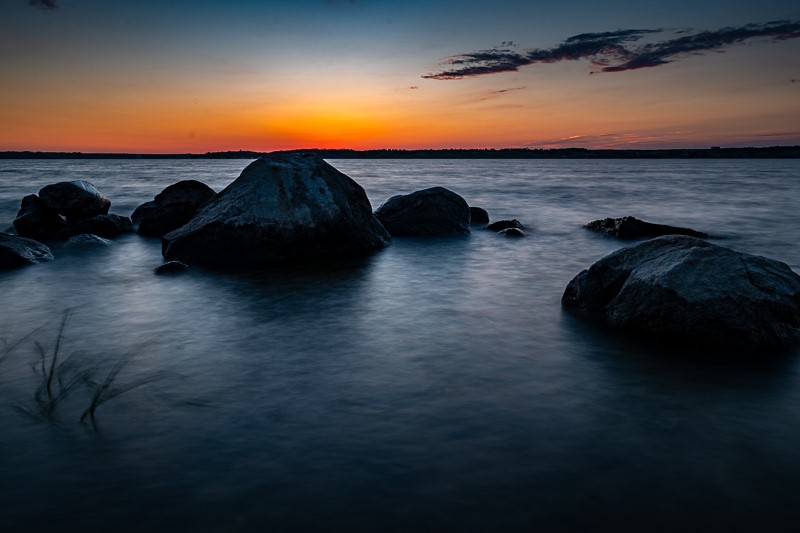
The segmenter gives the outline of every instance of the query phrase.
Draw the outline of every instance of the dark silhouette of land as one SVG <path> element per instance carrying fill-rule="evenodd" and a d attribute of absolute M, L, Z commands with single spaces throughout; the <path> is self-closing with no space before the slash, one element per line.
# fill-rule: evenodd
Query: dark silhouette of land
<path fill-rule="evenodd" d="M 800 146 L 789 146 L 729 148 L 714 147 L 701 149 L 658 149 L 650 150 L 628 149 L 596 149 L 574 148 L 544 149 L 513 148 L 493 149 L 428 149 L 412 150 L 390 149 L 362 150 L 340 149 L 308 149 L 277 151 L 281 153 L 315 153 L 326 159 L 713 159 L 732 158 L 739 159 L 762 158 L 800 158 Z M 208 152 L 204 154 L 146 154 L 14 151 L 0 152 L 0 159 L 255 159 L 269 152 L 239 151 Z"/>

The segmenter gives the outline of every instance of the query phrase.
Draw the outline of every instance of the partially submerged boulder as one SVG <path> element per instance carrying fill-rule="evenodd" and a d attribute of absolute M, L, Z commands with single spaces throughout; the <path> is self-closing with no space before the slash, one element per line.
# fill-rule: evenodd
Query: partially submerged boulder
<path fill-rule="evenodd" d="M 609 218 L 593 221 L 583 226 L 587 229 L 600 232 L 610 236 L 618 237 L 624 239 L 650 238 L 667 235 L 685 235 L 700 238 L 708 238 L 708 234 L 687 228 L 651 223 L 629 216 L 620 218 Z"/>
<path fill-rule="evenodd" d="M 143 204 L 136 208 L 130 217 L 139 235 L 156 236 L 160 237 L 182 226 L 192 218 L 200 206 L 214 196 L 215 192 L 210 187 L 196 180 L 183 180 L 167 187 L 155 196 L 154 200 Z"/>
<path fill-rule="evenodd" d="M 562 306 L 578 314 L 612 326 L 649 334 L 657 337 L 695 342 L 705 346 L 735 347 L 758 346 L 778 347 L 793 343 L 800 334 L 800 277 L 784 263 L 766 258 L 737 252 L 693 237 L 672 235 L 654 239 L 619 250 L 603 258 L 571 280 L 562 296 Z"/>
<path fill-rule="evenodd" d="M 515 219 L 509 220 L 500 220 L 488 225 L 487 228 L 488 229 L 499 233 L 500 232 L 507 229 L 513 228 L 521 230 L 524 230 L 524 226 L 519 220 Z"/>
<path fill-rule="evenodd" d="M 39 197 L 47 207 L 66 217 L 68 222 L 71 222 L 108 213 L 111 204 L 110 200 L 100 193 L 91 183 L 81 180 L 60 182 L 43 187 L 39 192 Z"/>
<path fill-rule="evenodd" d="M 47 206 L 43 200 L 36 194 L 31 194 L 24 197 L 21 201 L 21 206 L 16 218 L 13 222 L 14 227 L 19 235 L 33 239 L 42 241 L 51 239 L 56 233 L 66 227 L 66 222 L 63 217 L 59 215 L 57 211 Z"/>
<path fill-rule="evenodd" d="M 518 228 L 514 227 L 510 227 L 502 230 L 497 233 L 506 237 L 517 238 L 521 237 L 525 237 L 526 235 L 524 231 Z"/>
<path fill-rule="evenodd" d="M 133 231 L 131 220 L 127 217 L 114 214 L 106 214 L 80 220 L 68 226 L 57 233 L 54 238 L 57 240 L 66 240 L 76 235 L 83 234 L 92 234 L 106 239 L 115 237 L 125 233 L 129 233 Z"/>
<path fill-rule="evenodd" d="M 177 261 L 169 261 L 160 265 L 154 269 L 154 273 L 158 275 L 169 274 L 175 274 L 185 272 L 189 270 L 189 266 L 183 262 Z"/>
<path fill-rule="evenodd" d="M 375 211 L 375 216 L 392 236 L 425 236 L 448 235 L 465 235 L 470 233 L 470 209 L 466 201 L 459 195 L 443 187 L 434 187 L 403 195 L 398 195 L 390 198 Z"/>
<path fill-rule="evenodd" d="M 189 222 L 162 237 L 162 251 L 165 259 L 210 266 L 259 266 L 279 261 L 327 256 L 349 256 L 362 254 L 385 247 L 391 238 L 372 213 L 371 206 L 362 187 L 316 155 L 270 154 L 251 163 L 234 182 L 202 206 Z"/>
<path fill-rule="evenodd" d="M 470 206 L 470 223 L 475 225 L 488 224 L 490 220 L 488 212 L 484 209 L 479 207 Z"/>
<path fill-rule="evenodd" d="M 45 245 L 32 239 L 12 235 L 5 233 L 0 233 L 0 270 L 10 269 L 37 263 L 43 261 L 53 260 L 53 256 L 49 248 Z"/>

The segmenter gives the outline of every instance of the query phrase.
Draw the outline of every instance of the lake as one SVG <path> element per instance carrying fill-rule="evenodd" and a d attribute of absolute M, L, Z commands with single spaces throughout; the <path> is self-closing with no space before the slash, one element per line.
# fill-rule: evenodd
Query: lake
<path fill-rule="evenodd" d="M 517 217 L 526 227 L 527 238 L 509 239 L 476 227 L 468 238 L 395 238 L 388 248 L 363 259 L 231 273 L 193 269 L 180 276 L 155 276 L 152 270 L 162 262 L 160 240 L 127 234 L 101 250 L 54 249 L 55 261 L 0 274 L 0 380 L 0 530 L 184 531 L 482 531 L 493 530 L 590 531 L 793 531 L 800 520 L 796 489 L 800 480 L 800 350 L 729 357 L 685 352 L 600 329 L 561 311 L 560 298 L 572 276 L 626 243 L 581 228 L 592 219 L 627 216 L 706 231 L 717 244 L 783 261 L 800 273 L 800 160 L 330 160 L 331 164 L 363 185 L 374 208 L 391 196 L 440 184 L 488 211 L 492 220 Z M 48 184 L 71 179 L 89 180 L 112 201 L 111 212 L 129 216 L 134 208 L 179 179 L 197 179 L 220 191 L 249 163 L 241 160 L 0 160 L 0 228 L 11 224 L 22 198 Z M 41 352 L 49 362 L 57 344 L 67 393 L 45 417 L 34 398 L 41 383 Z M 78 420 L 92 400 L 92 391 L 121 360 L 110 389 L 126 391 L 98 406 L 95 424 Z"/>

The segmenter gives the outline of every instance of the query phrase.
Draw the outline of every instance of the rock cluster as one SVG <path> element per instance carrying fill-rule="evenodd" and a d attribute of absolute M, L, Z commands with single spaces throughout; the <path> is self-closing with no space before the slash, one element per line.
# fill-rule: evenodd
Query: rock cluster
<path fill-rule="evenodd" d="M 31 194 L 22 199 L 20 209 L 13 223 L 15 230 L 21 236 L 43 241 L 64 241 L 78 234 L 93 234 L 106 238 L 111 238 L 124 233 L 132 231 L 131 220 L 127 217 L 108 213 L 111 202 L 90 183 L 82 180 L 75 180 L 56 183 L 43 187 L 38 194 Z"/>

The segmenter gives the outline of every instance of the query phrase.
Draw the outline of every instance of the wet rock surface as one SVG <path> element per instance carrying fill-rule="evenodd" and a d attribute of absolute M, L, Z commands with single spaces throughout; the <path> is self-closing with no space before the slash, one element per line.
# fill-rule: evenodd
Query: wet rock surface
<path fill-rule="evenodd" d="M 375 211 L 375 216 L 392 236 L 428 236 L 451 235 L 465 235 L 470 233 L 470 209 L 466 201 L 459 195 L 443 187 L 434 187 L 403 195 L 398 195 L 390 198 Z"/>
<path fill-rule="evenodd" d="M 734 348 L 755 346 L 778 347 L 795 343 L 800 333 L 800 277 L 785 264 L 771 259 L 745 254 L 692 237 L 672 235 L 654 239 L 616 251 L 575 276 L 567 286 L 562 298 L 564 308 L 613 327 L 634 331 L 673 341 L 685 341 L 702 345 Z"/>
<path fill-rule="evenodd" d="M 251 163 L 234 182 L 202 206 L 189 222 L 162 237 L 162 249 L 165 259 L 218 267 L 264 265 L 279 261 L 331 256 L 350 256 L 363 254 L 382 248 L 388 244 L 390 237 L 374 216 L 365 192 L 357 183 L 315 155 L 274 154 L 265 156 Z"/>
<path fill-rule="evenodd" d="M 11 269 L 46 261 L 53 260 L 53 254 L 47 246 L 37 241 L 28 238 L 12 235 L 5 233 L 0 233 L 0 270 Z"/>

